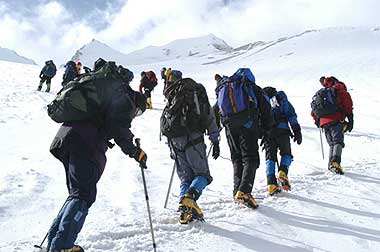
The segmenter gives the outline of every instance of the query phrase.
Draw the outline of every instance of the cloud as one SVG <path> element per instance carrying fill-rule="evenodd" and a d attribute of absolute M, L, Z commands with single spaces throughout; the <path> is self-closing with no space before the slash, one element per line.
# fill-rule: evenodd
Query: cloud
<path fill-rule="evenodd" d="M 350 0 L 321 0 L 317 1 L 303 0 L 172 0 L 130 0 L 126 1 L 96 0 L 91 1 L 87 0 L 78 1 L 74 6 L 70 0 L 53 1 L 47 0 L 39 0 L 34 8 L 25 8 L 23 3 L 30 0 L 19 0 L 3 2 L 0 0 L 0 45 L 15 50 L 21 54 L 41 62 L 51 57 L 62 63 L 71 57 L 78 48 L 96 38 L 121 51 L 128 52 L 150 45 L 161 45 L 176 39 L 200 36 L 211 33 L 224 39 L 233 46 L 237 46 L 259 40 L 270 40 L 302 32 L 308 29 L 316 29 L 334 26 L 370 26 L 374 27 L 380 25 L 380 15 L 376 14 L 380 4 L 377 0 L 364 0 L 360 1 Z"/>

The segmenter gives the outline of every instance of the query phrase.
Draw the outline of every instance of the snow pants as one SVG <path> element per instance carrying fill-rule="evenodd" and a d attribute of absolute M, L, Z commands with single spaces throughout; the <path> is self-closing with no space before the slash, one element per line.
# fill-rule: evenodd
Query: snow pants
<path fill-rule="evenodd" d="M 86 156 L 80 153 L 72 152 L 68 152 L 62 161 L 64 165 L 66 174 L 66 182 L 69 193 L 69 196 L 61 210 L 53 222 L 48 234 L 48 247 L 50 247 L 50 251 L 54 251 L 72 248 L 77 237 L 83 225 L 88 212 L 88 210 L 95 201 L 97 192 L 96 185 L 100 177 L 99 166 Z"/>
<path fill-rule="evenodd" d="M 276 169 L 276 163 L 278 162 L 277 157 L 278 149 L 280 153 L 281 158 L 279 170 L 283 170 L 288 175 L 288 170 L 290 165 L 292 161 L 290 138 L 289 134 L 281 134 L 275 138 L 267 140 L 264 145 L 266 157 L 266 166 L 267 184 L 277 184 L 275 175 Z"/>
<path fill-rule="evenodd" d="M 210 174 L 206 152 L 206 146 L 204 142 L 203 135 L 202 133 L 193 133 L 189 136 L 183 136 L 174 138 L 170 140 L 170 147 L 174 157 L 178 176 L 181 182 L 180 189 L 180 197 L 183 197 L 186 192 L 189 188 L 194 188 L 201 194 L 205 187 L 212 182 L 212 178 Z"/>
<path fill-rule="evenodd" d="M 51 79 L 53 78 L 43 75 L 40 81 L 40 83 L 38 87 L 39 92 L 42 88 L 43 83 L 46 81 L 47 89 L 46 87 L 46 92 L 50 92 L 51 83 Z"/>
<path fill-rule="evenodd" d="M 324 125 L 323 128 L 325 132 L 326 139 L 329 145 L 329 165 L 333 162 L 337 162 L 339 165 L 341 162 L 342 149 L 345 147 L 344 140 L 343 123 L 338 121 L 330 124 Z"/>
<path fill-rule="evenodd" d="M 250 128 L 241 127 L 239 128 L 226 129 L 226 133 L 227 139 L 231 154 L 231 159 L 233 164 L 234 172 L 234 184 L 233 195 L 236 195 L 237 191 L 241 191 L 245 193 L 251 193 L 252 191 L 256 173 L 256 170 L 259 166 L 260 161 L 259 157 L 258 148 L 258 134 L 256 129 Z"/>

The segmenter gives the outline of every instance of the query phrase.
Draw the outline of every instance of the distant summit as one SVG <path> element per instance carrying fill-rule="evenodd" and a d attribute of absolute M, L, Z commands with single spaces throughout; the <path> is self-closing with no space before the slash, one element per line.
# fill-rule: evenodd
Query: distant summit
<path fill-rule="evenodd" d="M 208 54 L 220 52 L 229 52 L 234 49 L 225 42 L 225 41 L 211 34 L 205 36 L 194 38 L 176 40 L 162 46 L 149 46 L 139 50 L 126 54 L 122 53 L 99 41 L 94 39 L 89 43 L 83 46 L 78 50 L 76 52 L 72 58 L 73 61 L 81 61 L 81 63 L 92 68 L 93 63 L 101 56 L 104 60 L 115 61 L 119 64 L 126 65 L 133 65 L 146 64 L 171 60 L 190 57 L 200 57 Z"/>
<path fill-rule="evenodd" d="M 175 40 L 165 45 L 161 46 L 149 46 L 145 48 L 127 54 L 128 61 L 137 64 L 144 64 L 156 62 L 172 60 L 181 58 L 192 57 L 198 57 L 213 53 L 222 52 L 229 52 L 234 49 L 225 42 L 225 41 L 211 34 L 205 36 L 193 38 Z"/>
<path fill-rule="evenodd" d="M 0 60 L 4 61 L 17 62 L 15 63 L 29 64 L 36 65 L 36 63 L 32 60 L 25 57 L 21 56 L 14 51 L 9 49 L 0 47 Z"/>
<path fill-rule="evenodd" d="M 126 63 L 125 61 L 126 55 L 118 51 L 99 41 L 95 39 L 91 39 L 93 40 L 89 43 L 83 46 L 78 50 L 76 52 L 72 58 L 71 59 L 76 62 L 79 61 L 84 65 L 90 67 L 92 67 L 95 61 L 100 57 L 106 60 L 111 61 L 115 61 L 120 64 Z"/>

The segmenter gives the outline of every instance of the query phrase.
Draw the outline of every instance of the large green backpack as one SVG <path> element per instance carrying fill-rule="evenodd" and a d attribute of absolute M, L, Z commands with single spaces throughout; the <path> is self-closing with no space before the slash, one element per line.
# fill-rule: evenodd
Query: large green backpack
<path fill-rule="evenodd" d="M 208 116 L 210 112 L 210 106 L 205 88 L 200 84 L 190 78 L 186 78 L 177 81 L 166 90 L 168 100 L 161 117 L 160 123 L 161 133 L 165 136 L 169 138 L 177 137 L 186 135 L 192 132 L 204 132 L 207 127 L 208 120 Z"/>
<path fill-rule="evenodd" d="M 95 121 L 97 124 L 101 118 L 101 110 L 103 106 L 115 92 L 120 92 L 123 82 L 118 72 L 118 68 L 115 64 L 115 62 L 105 62 L 99 69 L 96 69 L 96 71 L 84 74 L 70 82 L 60 90 L 55 98 L 47 107 L 48 114 L 54 121 L 58 123 L 74 121 L 91 120 Z"/>

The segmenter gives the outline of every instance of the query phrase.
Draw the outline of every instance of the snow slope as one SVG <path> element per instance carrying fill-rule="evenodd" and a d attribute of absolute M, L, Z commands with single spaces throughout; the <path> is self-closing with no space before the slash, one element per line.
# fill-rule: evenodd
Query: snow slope
<path fill-rule="evenodd" d="M 0 60 L 5 61 L 15 62 L 19 63 L 36 65 L 36 63 L 32 60 L 19 55 L 14 51 L 9 49 L 0 47 Z"/>
<path fill-rule="evenodd" d="M 184 75 L 204 83 L 213 101 L 215 82 L 212 76 L 217 72 L 229 75 L 240 66 L 252 67 L 260 86 L 273 85 L 286 91 L 298 114 L 304 138 L 301 146 L 292 145 L 294 158 L 289 176 L 294 190 L 275 197 L 266 197 L 265 156 L 261 153 L 262 163 L 257 172 L 253 193 L 261 206 L 256 210 L 242 208 L 232 203 L 232 164 L 228 161 L 229 151 L 222 131 L 221 156 L 218 160 L 209 159 L 211 173 L 215 180 L 207 188 L 199 201 L 207 222 L 181 226 L 177 221 L 178 179 L 175 175 L 168 209 L 162 209 L 173 164 L 164 140 L 159 142 L 159 118 L 164 106 L 161 82 L 153 94 L 153 109 L 136 118 L 132 125 L 132 132 L 141 139 L 142 148 L 148 153 L 148 169 L 146 175 L 158 251 L 363 251 L 380 252 L 380 197 L 377 191 L 380 180 L 380 134 L 379 117 L 377 113 L 379 86 L 374 83 L 379 80 L 380 36 L 379 30 L 362 28 L 338 28 L 310 32 L 294 37 L 229 53 L 230 59 L 220 52 L 197 58 L 175 59 L 154 64 L 129 66 L 135 71 L 151 69 L 158 70 L 164 65 L 183 70 Z M 0 170 L 0 251 L 33 251 L 33 244 L 39 244 L 67 196 L 63 166 L 49 154 L 48 149 L 58 127 L 46 114 L 46 104 L 54 98 L 53 94 L 34 91 L 38 84 L 39 67 L 0 62 L 0 71 L 11 73 L 0 80 L 0 136 L 3 143 L 0 148 L 2 166 Z M 153 251 L 152 247 L 140 169 L 134 160 L 124 156 L 116 146 L 107 152 L 108 162 L 105 172 L 98 185 L 98 197 L 90 212 L 77 242 L 90 252 L 111 251 Z M 318 132 L 309 115 L 311 95 L 320 87 L 318 82 L 320 75 L 333 75 L 346 82 L 354 101 L 355 124 L 353 132 L 346 135 L 342 166 L 347 170 L 344 176 L 330 174 L 326 168 L 326 160 L 322 160 Z M 52 93 L 59 91 L 60 80 L 53 78 Z M 131 86 L 137 87 L 138 79 Z M 324 141 L 325 153 L 328 146 Z"/>

